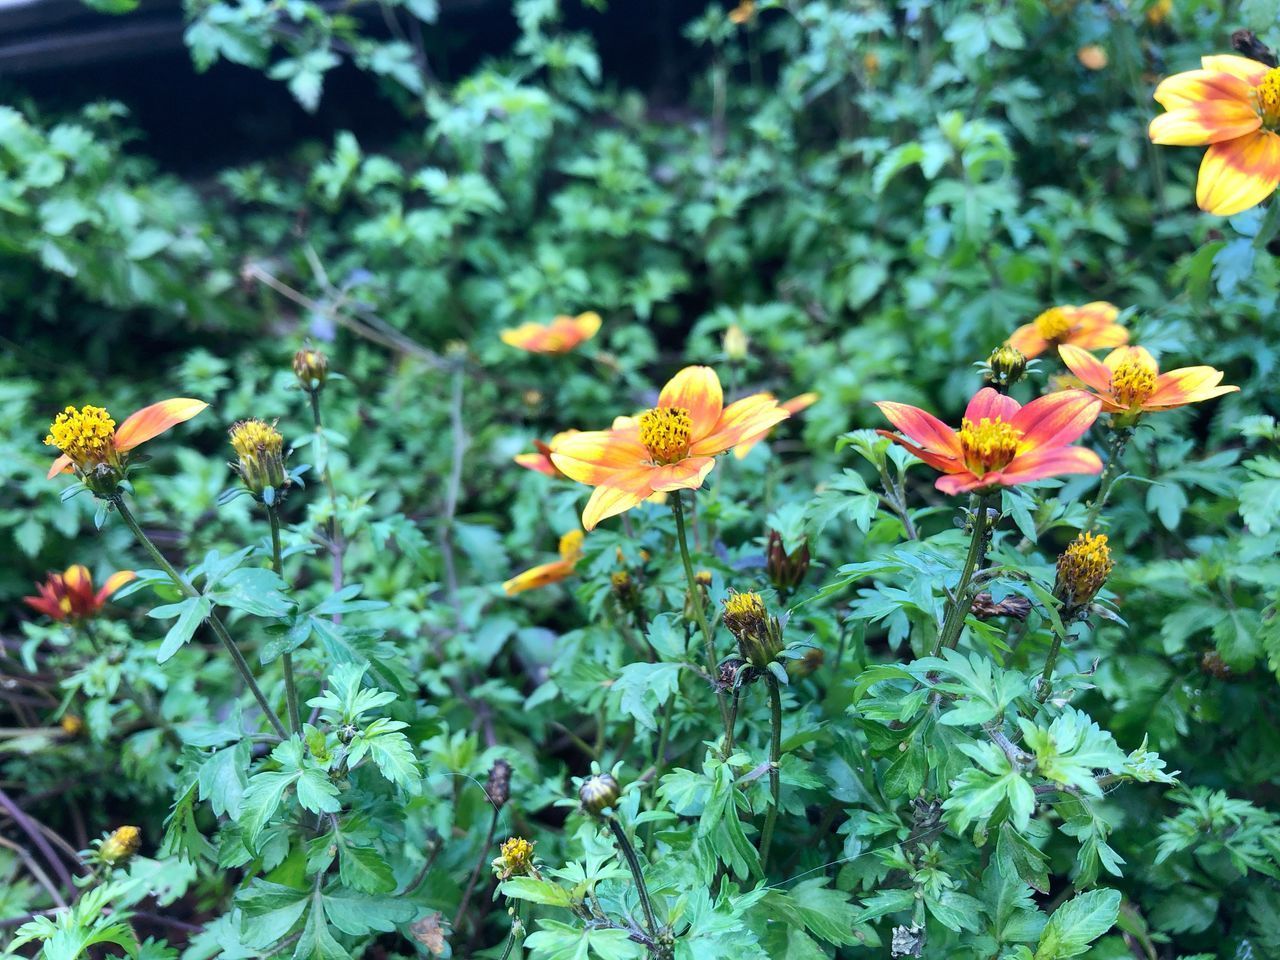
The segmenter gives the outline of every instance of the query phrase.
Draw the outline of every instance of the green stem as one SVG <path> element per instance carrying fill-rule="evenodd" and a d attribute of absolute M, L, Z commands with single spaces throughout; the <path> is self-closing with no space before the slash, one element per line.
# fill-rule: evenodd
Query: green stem
<path fill-rule="evenodd" d="M 657 940 L 658 928 L 638 857 L 621 823 L 613 816 L 607 816 L 607 821 L 613 833 L 616 842 L 631 871 L 644 914 L 648 933 L 652 942 Z"/>
<path fill-rule="evenodd" d="M 480 851 L 480 855 L 471 873 L 457 912 L 453 922 L 453 927 L 456 931 L 466 914 L 471 898 L 482 870 L 488 859 L 498 826 L 501 808 L 495 806 L 486 837 Z"/>
<path fill-rule="evenodd" d="M 287 732 L 257 683 L 247 662 L 216 613 L 211 612 L 208 619 L 212 629 L 231 657 L 237 669 L 270 723 L 282 739 L 287 739 Z M 147 535 L 125 503 L 122 496 L 117 495 L 110 500 L 135 537 L 180 591 L 188 598 L 199 597 L 200 593 L 178 573 Z"/>
<path fill-rule="evenodd" d="M 1037 702 L 1042 703 L 1047 700 L 1051 689 L 1051 681 L 1064 637 L 1062 633 L 1055 629 L 1042 673 L 1033 696 Z"/>
<path fill-rule="evenodd" d="M 682 500 L 682 492 L 677 490 L 671 494 L 671 498 L 676 525 L 678 543 L 687 580 L 690 599 L 695 618 L 703 635 L 708 674 L 715 683 L 717 676 L 717 663 L 712 632 L 707 619 L 701 589 L 697 583 L 688 547 Z M 726 732 L 726 742 L 732 742 L 732 734 L 727 703 L 724 694 L 717 689 L 717 698 L 723 726 Z"/>
<path fill-rule="evenodd" d="M 1265 249 L 1268 244 L 1275 236 L 1280 226 L 1280 203 L 1273 199 L 1268 207 L 1262 223 L 1257 233 L 1253 239 L 1253 248 L 1260 250 Z"/>
<path fill-rule="evenodd" d="M 770 672 L 765 672 L 765 678 L 769 692 L 771 712 L 770 766 L 769 775 L 772 801 L 766 816 L 761 836 L 760 855 L 762 872 L 766 872 L 773 838 L 780 800 L 780 766 L 782 717 L 780 688 L 778 679 Z"/>
<path fill-rule="evenodd" d="M 286 651 L 282 656 L 282 663 L 285 685 L 287 711 L 290 730 L 295 734 L 300 733 L 300 712 L 292 653 Z M 283 578 L 283 570 L 280 523 L 278 510 L 275 504 L 267 504 L 266 509 L 271 529 L 273 568 L 278 577 Z"/>
<path fill-rule="evenodd" d="M 327 490 L 330 503 L 330 515 L 327 521 L 327 534 L 332 550 L 337 548 L 336 537 L 337 498 L 328 461 L 327 443 L 323 436 L 323 425 L 318 390 L 309 390 L 309 395 L 314 427 L 318 443 L 326 443 L 325 467 L 322 473 L 322 478 Z"/>
<path fill-rule="evenodd" d="M 1109 499 L 1113 486 L 1121 471 L 1121 460 L 1133 433 L 1133 426 L 1115 426 L 1113 430 L 1110 445 L 1109 458 L 1099 482 L 1098 491 L 1089 508 L 1083 530 L 1089 532 L 1095 528 L 1101 511 Z M 1274 203 L 1273 207 L 1280 208 L 1280 203 Z"/>
<path fill-rule="evenodd" d="M 983 495 L 975 496 L 976 506 L 972 509 L 973 519 L 973 531 L 969 549 L 953 599 L 932 652 L 932 656 L 938 656 L 943 648 L 955 648 L 971 605 L 969 590 L 973 575 L 985 555 L 988 529 L 988 498 Z"/>

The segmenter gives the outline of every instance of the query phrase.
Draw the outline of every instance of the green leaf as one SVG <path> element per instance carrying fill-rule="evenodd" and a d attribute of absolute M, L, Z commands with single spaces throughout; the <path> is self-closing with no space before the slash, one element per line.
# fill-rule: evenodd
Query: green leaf
<path fill-rule="evenodd" d="M 641 661 L 624 666 L 612 688 L 612 694 L 619 696 L 621 709 L 632 716 L 642 727 L 655 732 L 658 727 L 654 712 L 655 708 L 661 707 L 678 689 L 681 664 L 657 662 L 653 663 Z"/>
<path fill-rule="evenodd" d="M 360 892 L 373 894 L 388 893 L 396 888 L 396 882 L 391 867 L 373 847 L 362 847 L 345 844 L 339 844 L 339 876 L 342 883 Z"/>
<path fill-rule="evenodd" d="M 1035 960 L 1063 960 L 1083 954 L 1092 942 L 1105 933 L 1116 923 L 1121 899 L 1120 891 L 1111 889 L 1099 889 L 1078 895 L 1060 906 L 1050 918 L 1041 936 L 1034 956 Z"/>
<path fill-rule="evenodd" d="M 180 648 L 190 641 L 198 628 L 211 613 L 212 607 L 210 600 L 203 596 L 189 597 L 179 603 L 154 609 L 150 612 L 149 616 L 162 618 L 176 613 L 178 618 L 164 638 L 157 654 L 157 662 L 164 663 L 177 653 Z"/>

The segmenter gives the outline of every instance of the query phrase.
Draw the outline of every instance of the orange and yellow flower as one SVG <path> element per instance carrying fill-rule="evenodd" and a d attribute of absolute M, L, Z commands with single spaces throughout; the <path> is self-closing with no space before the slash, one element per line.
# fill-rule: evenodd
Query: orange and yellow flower
<path fill-rule="evenodd" d="M 111 575 L 100 590 L 94 591 L 90 572 L 85 566 L 77 564 L 70 567 L 63 573 L 49 573 L 44 582 L 37 584 L 38 595 L 28 596 L 22 598 L 27 605 L 59 622 L 67 620 L 79 621 L 92 617 L 102 608 L 110 596 L 127 583 L 137 578 L 133 571 L 121 571 Z"/>
<path fill-rule="evenodd" d="M 737 6 L 729 12 L 728 17 L 731 22 L 736 25 L 743 25 L 749 23 L 754 19 L 756 12 L 756 3 L 752 0 L 740 0 Z"/>
<path fill-rule="evenodd" d="M 503 330 L 500 335 L 503 342 L 511 346 L 533 353 L 560 354 L 569 352 L 584 342 L 593 338 L 599 330 L 602 322 L 598 313 L 590 311 L 574 317 L 564 315 L 556 316 L 549 325 L 529 321 L 514 328 Z"/>
<path fill-rule="evenodd" d="M 83 478 L 94 476 L 105 470 L 118 477 L 125 463 L 122 455 L 200 413 L 209 405 L 204 401 L 186 398 L 173 398 L 146 407 L 132 414 L 117 428 L 115 422 L 104 408 L 85 405 L 78 410 L 72 405 L 56 416 L 44 443 L 59 449 L 61 455 L 55 459 L 48 473 L 50 479 L 61 473 L 73 470 Z"/>
<path fill-rule="evenodd" d="M 582 432 L 568 438 L 550 455 L 554 464 L 565 476 L 596 488 L 584 509 L 582 521 L 588 532 L 604 519 L 628 511 L 656 493 L 699 488 L 715 464 L 715 456 L 745 442 L 757 440 L 790 415 L 771 395 L 762 392 L 724 406 L 721 384 L 714 371 L 704 366 L 689 366 L 678 372 L 662 389 L 657 406 L 632 418 L 619 418 L 612 430 Z"/>
<path fill-rule="evenodd" d="M 1007 342 L 1029 359 L 1039 356 L 1052 346 L 1068 343 L 1089 349 L 1120 346 L 1128 342 L 1129 334 L 1126 328 L 1116 322 L 1119 311 L 1113 304 L 1103 301 L 1095 301 L 1082 306 L 1062 305 L 1049 308 L 1037 316 L 1033 321 L 1017 328 Z"/>
<path fill-rule="evenodd" d="M 504 591 L 510 596 L 529 590 L 542 587 L 565 580 L 573 573 L 577 563 L 581 559 L 584 534 L 582 530 L 571 530 L 562 535 L 559 542 L 560 560 L 539 565 L 523 572 L 503 584 Z"/>
<path fill-rule="evenodd" d="M 808 392 L 797 396 L 780 404 L 781 408 L 787 411 L 789 415 L 794 415 L 806 409 L 819 399 L 819 394 L 812 392 Z M 738 444 L 732 449 L 735 459 L 743 459 L 768 433 L 755 438 Z"/>
<path fill-rule="evenodd" d="M 551 455 L 565 439 L 578 433 L 577 429 L 556 433 L 549 442 L 534 439 L 535 452 L 516 455 L 513 459 L 518 465 L 553 478 L 564 476 L 552 462 Z"/>
<path fill-rule="evenodd" d="M 1209 146 L 1199 168 L 1196 192 L 1197 205 L 1207 212 L 1227 217 L 1255 206 L 1271 195 L 1280 183 L 1280 81 L 1280 69 L 1240 56 L 1227 54 L 1201 57 L 1202 69 L 1183 72 L 1164 79 L 1157 87 L 1153 96 L 1167 111 L 1150 122 L 1149 137 L 1156 144 L 1184 146 Z"/>
<path fill-rule="evenodd" d="M 951 494 L 1011 486 L 1065 474 L 1098 474 L 1103 467 L 1099 456 L 1089 449 L 1070 445 L 1092 425 L 1101 411 L 1101 400 L 1083 391 L 1065 391 L 1040 397 L 1025 406 L 987 386 L 971 398 L 958 433 L 924 410 L 904 404 L 883 402 L 875 404 L 906 439 L 884 430 L 877 430 L 944 474 L 934 485 L 943 492 Z"/>
<path fill-rule="evenodd" d="M 1075 376 L 1099 397 L 1104 412 L 1135 417 L 1143 413 L 1172 409 L 1238 391 L 1240 387 L 1220 384 L 1224 373 L 1209 366 L 1186 367 L 1160 374 L 1157 362 L 1145 348 L 1138 346 L 1117 348 L 1101 362 L 1086 351 L 1065 344 L 1059 350 L 1062 360 Z"/>

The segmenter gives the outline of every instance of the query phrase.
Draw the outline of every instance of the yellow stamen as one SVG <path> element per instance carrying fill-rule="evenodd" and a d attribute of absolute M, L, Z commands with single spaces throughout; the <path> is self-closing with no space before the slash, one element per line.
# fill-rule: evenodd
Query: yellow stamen
<path fill-rule="evenodd" d="M 1256 89 L 1257 98 L 1261 114 L 1266 125 L 1272 128 L 1280 126 L 1280 68 L 1273 68 L 1267 72 Z"/>
<path fill-rule="evenodd" d="M 692 420 L 688 411 L 682 408 L 670 407 L 659 407 L 642 412 L 639 417 L 639 439 L 649 452 L 656 463 L 667 464 L 681 460 L 687 454 L 692 431 Z"/>
<path fill-rule="evenodd" d="M 267 487 L 282 488 L 287 485 L 288 480 L 284 465 L 283 448 L 283 438 L 274 426 L 257 419 L 248 419 L 234 423 L 230 430 L 230 442 L 239 459 L 237 468 L 246 486 L 256 495 L 261 495 Z"/>
<path fill-rule="evenodd" d="M 1090 602 L 1102 587 L 1114 565 L 1106 536 L 1101 534 L 1081 533 L 1058 558 L 1055 594 L 1069 607 L 1079 607 Z"/>
<path fill-rule="evenodd" d="M 959 435 L 966 465 L 972 472 L 980 476 L 988 472 L 1004 468 L 1016 455 L 1023 432 L 998 417 L 993 420 L 984 417 L 976 424 L 967 418 L 963 420 Z"/>
<path fill-rule="evenodd" d="M 1038 315 L 1033 322 L 1038 334 L 1046 340 L 1051 341 L 1058 341 L 1072 331 L 1074 323 L 1061 307 L 1052 307 Z"/>
<path fill-rule="evenodd" d="M 534 843 L 520 837 L 512 837 L 502 843 L 500 849 L 503 858 L 514 875 L 520 875 L 527 873 L 532 863 L 534 851 Z"/>
<path fill-rule="evenodd" d="M 559 542 L 559 552 L 563 561 L 575 562 L 582 556 L 582 547 L 585 534 L 580 530 L 571 530 L 561 536 Z"/>
<path fill-rule="evenodd" d="M 116 465 L 118 461 L 114 440 L 115 422 L 104 408 L 85 405 L 79 410 L 69 405 L 52 423 L 43 444 L 56 447 L 67 456 L 81 473 L 85 473 L 102 464 Z"/>
<path fill-rule="evenodd" d="M 1129 359 L 1119 364 L 1112 374 L 1111 381 L 1111 393 L 1119 405 L 1131 408 L 1139 406 L 1148 399 L 1155 390 L 1156 374 L 1146 365 L 1137 360 Z"/>

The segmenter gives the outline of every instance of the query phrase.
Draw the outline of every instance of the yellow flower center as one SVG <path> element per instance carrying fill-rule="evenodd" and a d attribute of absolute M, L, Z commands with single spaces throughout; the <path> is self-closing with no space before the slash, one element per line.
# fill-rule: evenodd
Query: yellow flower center
<path fill-rule="evenodd" d="M 1052 307 L 1038 315 L 1033 322 L 1037 332 L 1044 339 L 1050 341 L 1056 341 L 1061 339 L 1071 332 L 1074 323 L 1061 307 Z"/>
<path fill-rule="evenodd" d="M 1111 381 L 1111 393 L 1119 405 L 1131 408 L 1139 406 L 1149 398 L 1154 391 L 1156 382 L 1156 374 L 1146 365 L 1136 360 L 1131 359 L 1121 362 L 1112 374 Z"/>
<path fill-rule="evenodd" d="M 82 474 L 101 464 L 117 464 L 117 456 L 114 442 L 115 422 L 104 408 L 85 405 L 79 410 L 69 405 L 55 419 L 44 441 L 45 445 L 54 446 L 67 456 Z"/>
<path fill-rule="evenodd" d="M 575 562 L 582 556 L 582 547 L 585 534 L 580 530 L 571 530 L 561 536 L 559 542 L 559 552 L 563 561 Z"/>
<path fill-rule="evenodd" d="M 234 424 L 230 432 L 230 443 L 241 458 L 250 458 L 264 456 L 279 456 L 283 451 L 283 436 L 272 426 L 258 419 L 248 419 Z"/>
<path fill-rule="evenodd" d="M 763 620 L 766 615 L 766 610 L 762 599 L 758 593 L 752 592 L 732 593 L 724 600 L 724 611 L 726 621 L 733 619 L 743 620 L 750 618 L 757 620 Z"/>
<path fill-rule="evenodd" d="M 688 451 L 692 430 L 692 420 L 688 410 L 674 407 L 659 407 L 642 412 L 639 417 L 639 439 L 649 452 L 656 463 L 669 464 L 684 458 Z"/>
<path fill-rule="evenodd" d="M 532 862 L 535 844 L 521 837 L 512 837 L 501 844 L 500 851 L 510 868 L 516 873 L 525 873 Z"/>
<path fill-rule="evenodd" d="M 1016 455 L 1023 432 L 998 417 L 993 420 L 984 417 L 976 424 L 967 418 L 963 420 L 959 435 L 966 466 L 978 476 L 1005 467 Z"/>
<path fill-rule="evenodd" d="M 1256 89 L 1256 93 L 1261 114 L 1265 124 L 1269 127 L 1275 127 L 1280 126 L 1280 68 L 1273 68 L 1267 72 Z"/>
<path fill-rule="evenodd" d="M 1114 565 L 1106 536 L 1101 534 L 1081 533 L 1058 558 L 1055 593 L 1067 606 L 1080 606 L 1091 601 L 1104 584 Z"/>

